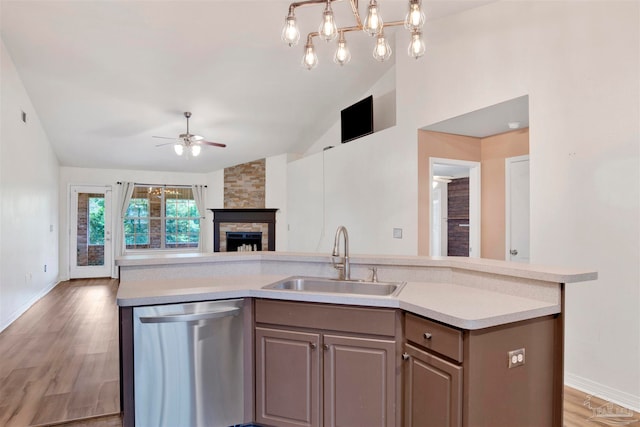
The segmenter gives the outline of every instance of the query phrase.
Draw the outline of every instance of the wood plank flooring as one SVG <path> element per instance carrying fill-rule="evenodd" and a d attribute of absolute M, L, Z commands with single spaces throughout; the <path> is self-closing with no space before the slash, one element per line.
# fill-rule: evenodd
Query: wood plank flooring
<path fill-rule="evenodd" d="M 0 334 L 0 426 L 21 426 L 48 425 L 52 423 L 119 412 L 118 310 L 115 303 L 118 281 L 114 279 L 88 279 L 62 282 Z"/>
<path fill-rule="evenodd" d="M 61 283 L 0 334 L 0 426 L 13 426 L 122 427 L 119 413 L 118 342 L 118 313 L 115 299 L 118 283 L 113 279 L 85 279 Z M 565 386 L 564 409 L 564 427 L 607 426 L 603 418 L 593 417 L 593 410 L 584 405 L 588 394 Z M 640 413 L 631 414 L 628 425 L 640 427 Z M 592 397 L 590 401 L 593 408 L 606 404 L 604 400 Z"/>

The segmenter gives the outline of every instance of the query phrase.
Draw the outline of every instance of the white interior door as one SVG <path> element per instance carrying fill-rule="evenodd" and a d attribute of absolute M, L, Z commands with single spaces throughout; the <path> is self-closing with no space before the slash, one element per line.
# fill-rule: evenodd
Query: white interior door
<path fill-rule="evenodd" d="M 505 259 L 518 262 L 530 262 L 530 256 L 529 242 L 530 238 L 530 203 L 529 174 L 529 156 L 520 156 L 506 159 L 505 169 L 506 187 L 506 246 L 506 250 Z"/>
<path fill-rule="evenodd" d="M 70 265 L 69 278 L 111 277 L 112 267 L 111 192 L 111 186 L 70 186 L 70 216 L 69 220 L 70 230 L 70 250 L 69 261 Z"/>

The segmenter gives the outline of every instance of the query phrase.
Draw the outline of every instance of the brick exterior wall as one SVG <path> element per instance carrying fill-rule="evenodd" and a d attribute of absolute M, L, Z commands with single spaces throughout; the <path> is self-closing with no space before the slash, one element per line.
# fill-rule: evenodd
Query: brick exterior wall
<path fill-rule="evenodd" d="M 243 208 L 265 208 L 265 179 L 266 163 L 265 159 L 254 161 L 227 168 L 224 171 L 224 208 L 232 209 Z"/>

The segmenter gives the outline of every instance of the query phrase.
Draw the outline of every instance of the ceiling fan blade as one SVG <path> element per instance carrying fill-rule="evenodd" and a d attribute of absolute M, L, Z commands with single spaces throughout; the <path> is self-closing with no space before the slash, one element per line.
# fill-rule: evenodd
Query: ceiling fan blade
<path fill-rule="evenodd" d="M 169 145 L 173 145 L 177 143 L 173 142 L 170 142 L 168 143 L 164 143 L 155 145 L 155 147 L 160 147 Z"/>
<path fill-rule="evenodd" d="M 225 148 L 226 146 L 226 144 L 213 142 L 202 140 L 204 141 L 198 141 L 202 144 L 218 147 Z"/>
<path fill-rule="evenodd" d="M 169 139 L 176 140 L 179 138 L 171 137 L 155 136 L 151 136 L 154 138 L 165 139 Z"/>

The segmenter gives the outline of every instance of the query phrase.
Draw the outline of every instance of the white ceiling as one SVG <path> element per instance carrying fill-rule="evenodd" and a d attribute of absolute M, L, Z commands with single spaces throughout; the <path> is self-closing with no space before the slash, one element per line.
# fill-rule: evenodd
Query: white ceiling
<path fill-rule="evenodd" d="M 452 118 L 425 127 L 422 129 L 440 132 L 482 138 L 507 132 L 516 129 L 529 127 L 529 103 L 528 96 L 525 95 Z M 517 126 L 513 128 L 508 127 L 512 123 Z"/>
<path fill-rule="evenodd" d="M 393 65 L 393 61 L 378 63 L 371 56 L 371 39 L 363 34 L 348 35 L 353 57 L 350 64 L 340 68 L 331 61 L 332 46 L 317 44 L 321 64 L 314 71 L 308 71 L 299 66 L 305 34 L 317 29 L 321 7 L 302 8 L 297 12 L 302 34 L 301 44 L 291 50 L 280 41 L 280 34 L 289 3 L 275 0 L 144 1 L 116 0 L 100 1 L 2 0 L 0 28 L 2 37 L 62 166 L 147 170 L 207 172 L 268 156 L 291 152 L 303 152 L 338 119 L 340 110 L 358 99 Z M 199 158 L 187 160 L 175 156 L 171 146 L 155 147 L 164 141 L 151 136 L 176 136 L 185 131 L 184 111 L 192 111 L 190 130 L 210 140 L 227 144 L 227 149 L 206 147 Z M 485 0 L 423 0 L 428 21 L 492 2 Z M 406 1 L 381 1 L 382 12 L 391 20 L 403 19 Z M 338 24 L 348 19 L 348 1 L 338 1 L 333 6 Z M 364 12 L 367 2 L 361 0 L 360 9 Z"/>

